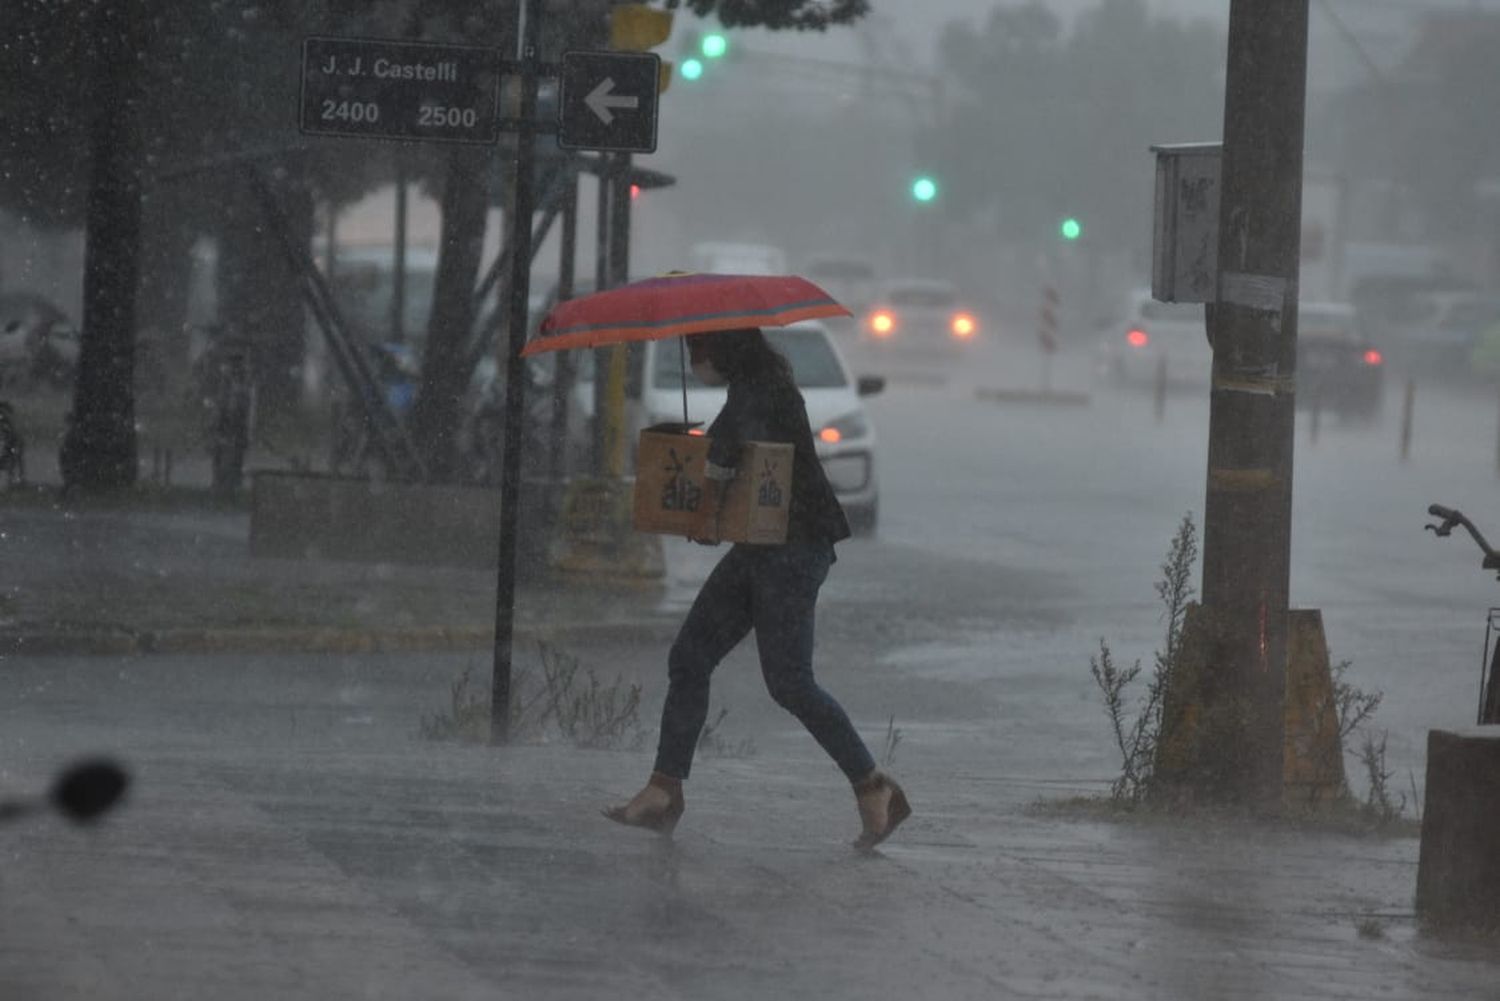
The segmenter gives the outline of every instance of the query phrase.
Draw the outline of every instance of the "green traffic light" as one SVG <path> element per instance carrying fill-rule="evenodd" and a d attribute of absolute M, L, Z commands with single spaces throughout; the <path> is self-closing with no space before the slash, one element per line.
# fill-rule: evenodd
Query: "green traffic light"
<path fill-rule="evenodd" d="M 1070 241 L 1078 239 L 1082 234 L 1082 227 L 1080 222 L 1076 218 L 1068 217 L 1063 220 L 1059 227 L 1059 232 L 1063 238 Z"/>
<path fill-rule="evenodd" d="M 686 80 L 691 81 L 697 80 L 703 75 L 704 69 L 703 63 L 698 58 L 688 58 L 682 62 L 679 72 L 681 76 Z"/>
<path fill-rule="evenodd" d="M 920 176 L 913 181 L 911 188 L 912 197 L 920 202 L 930 202 L 936 197 L 938 190 L 936 182 L 932 178 L 925 176 Z"/>
<path fill-rule="evenodd" d="M 704 35 L 701 40 L 700 49 L 703 56 L 710 59 L 716 59 L 726 55 L 728 44 L 726 36 L 717 32 Z"/>

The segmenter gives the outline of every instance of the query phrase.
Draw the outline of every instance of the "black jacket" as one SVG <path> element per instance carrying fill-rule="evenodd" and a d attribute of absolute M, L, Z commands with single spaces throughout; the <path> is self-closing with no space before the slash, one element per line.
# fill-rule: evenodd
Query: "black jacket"
<path fill-rule="evenodd" d="M 727 402 L 708 430 L 712 443 L 707 457 L 711 474 L 737 469 L 743 444 L 748 441 L 782 442 L 794 445 L 794 452 L 787 542 L 823 541 L 833 543 L 850 537 L 850 526 L 817 456 L 803 397 L 790 376 L 776 371 L 762 376 L 735 379 L 730 382 Z"/>

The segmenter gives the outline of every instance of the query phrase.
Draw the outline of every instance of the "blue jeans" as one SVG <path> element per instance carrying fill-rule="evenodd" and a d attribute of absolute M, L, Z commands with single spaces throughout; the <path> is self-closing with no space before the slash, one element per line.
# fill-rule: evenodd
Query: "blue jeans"
<path fill-rule="evenodd" d="M 717 665 L 754 628 L 764 681 L 773 700 L 796 716 L 852 782 L 867 776 L 876 764 L 839 703 L 815 682 L 812 667 L 815 609 L 818 592 L 835 558 L 831 544 L 793 542 L 778 546 L 735 545 L 716 566 L 702 587 L 669 653 L 669 688 L 664 705 L 655 771 L 681 779 L 688 777 L 697 743 L 709 710 L 710 676 Z"/>

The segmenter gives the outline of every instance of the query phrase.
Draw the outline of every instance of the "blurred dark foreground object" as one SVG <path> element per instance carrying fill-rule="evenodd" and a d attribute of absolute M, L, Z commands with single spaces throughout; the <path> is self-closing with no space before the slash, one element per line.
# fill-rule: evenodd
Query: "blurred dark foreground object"
<path fill-rule="evenodd" d="M 75 823 L 85 824 L 96 820 L 116 805 L 128 787 L 131 779 L 123 767 L 108 758 L 84 759 L 71 766 L 58 776 L 46 798 L 15 799 L 0 801 L 0 822 L 8 822 L 41 812 L 49 808 L 54 809 Z"/>

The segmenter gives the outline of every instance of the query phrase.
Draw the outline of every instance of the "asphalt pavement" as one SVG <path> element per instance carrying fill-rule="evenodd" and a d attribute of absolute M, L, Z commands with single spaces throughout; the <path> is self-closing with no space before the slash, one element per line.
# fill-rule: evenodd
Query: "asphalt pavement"
<path fill-rule="evenodd" d="M 125 806 L 93 829 L 73 829 L 50 817 L 10 826 L 0 949 L 0 997 L 15 998 L 696 998 L 1471 998 L 1497 996 L 1493 944 L 1423 933 L 1412 911 L 1418 840 L 1272 825 L 1237 816 L 1111 819 L 1067 802 L 1104 793 L 1107 775 L 1068 763 L 1079 704 L 1018 698 L 1005 726 L 966 725 L 964 706 L 927 703 L 903 717 L 905 740 L 881 742 L 882 706 L 861 695 L 849 700 L 867 737 L 908 787 L 917 815 L 873 857 L 848 847 L 858 827 L 850 791 L 813 743 L 772 707 L 736 702 L 736 737 L 753 733 L 756 745 L 704 753 L 688 786 L 688 815 L 671 841 L 610 824 L 597 813 L 644 779 L 660 684 L 645 702 L 634 740 L 587 750 L 557 736 L 504 748 L 423 737 L 423 725 L 464 668 L 487 680 L 486 616 L 492 612 L 493 581 L 472 571 L 251 560 L 243 514 L 8 509 L 3 513 L 9 646 L 0 657 L 2 785 L 12 795 L 40 792 L 67 761 L 102 751 L 125 761 L 135 778 Z M 701 553 L 682 579 L 589 601 L 523 588 L 521 620 L 605 673 L 634 660 L 657 665 Z M 897 614 L 870 579 L 901 572 L 905 587 L 941 602 L 942 579 L 986 572 L 955 557 L 918 561 L 897 545 L 847 545 L 828 591 L 822 639 L 873 654 L 859 670 L 876 691 Z M 975 578 L 953 621 L 985 622 L 993 642 L 1048 633 L 1068 587 L 1044 574 Z M 128 648 L 66 647 L 90 623 L 138 633 Z M 418 642 L 440 611 L 474 631 L 469 644 Z M 18 624 L 54 614 L 48 655 L 15 643 Z M 227 619 L 230 612 L 298 642 L 250 644 Z M 901 625 L 900 643 L 922 647 L 950 629 Z M 938 685 L 941 675 L 884 690 L 897 702 Z M 848 669 L 824 680 L 844 692 L 858 677 Z M 384 648 L 353 639 L 372 630 L 388 638 Z"/>

